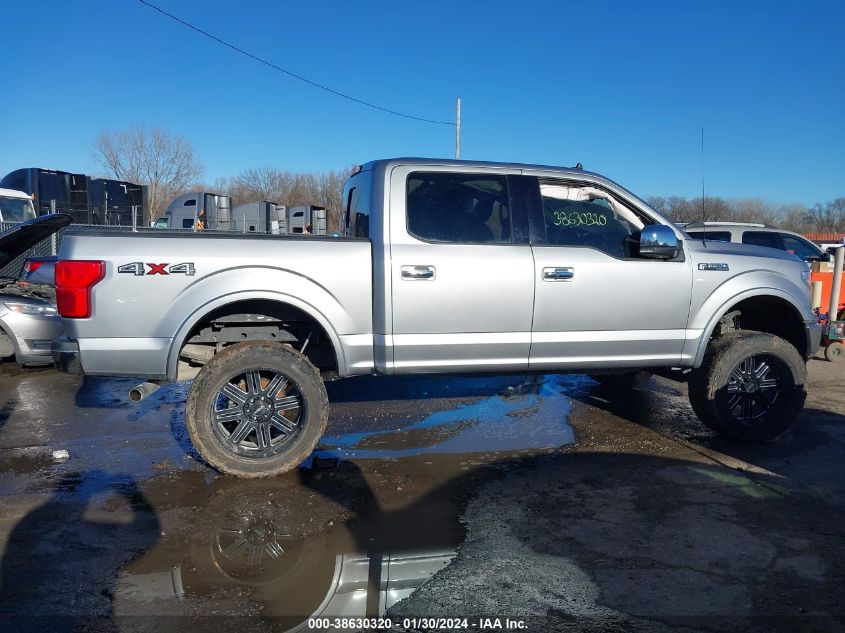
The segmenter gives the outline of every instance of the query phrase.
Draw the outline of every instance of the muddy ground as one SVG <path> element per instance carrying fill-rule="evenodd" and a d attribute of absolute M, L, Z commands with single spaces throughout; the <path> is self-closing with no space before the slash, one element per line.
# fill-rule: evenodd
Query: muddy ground
<path fill-rule="evenodd" d="M 240 481 L 218 476 L 193 451 L 185 433 L 182 407 L 187 385 L 168 386 L 137 405 L 127 401 L 128 380 L 79 378 L 44 371 L 0 371 L 0 626 L 1 630 L 262 631 L 309 630 L 309 616 L 355 630 L 334 618 L 386 615 L 399 628 L 427 628 L 412 618 L 466 618 L 469 631 L 509 619 L 531 631 L 843 631 L 845 464 L 845 365 L 812 360 L 808 404 L 796 428 L 777 441 L 753 447 L 717 439 L 697 421 L 687 403 L 685 384 L 655 377 L 635 391 L 610 391 L 581 376 L 458 378 L 361 378 L 329 384 L 333 407 L 328 434 L 311 460 L 296 472 L 268 481 Z"/>

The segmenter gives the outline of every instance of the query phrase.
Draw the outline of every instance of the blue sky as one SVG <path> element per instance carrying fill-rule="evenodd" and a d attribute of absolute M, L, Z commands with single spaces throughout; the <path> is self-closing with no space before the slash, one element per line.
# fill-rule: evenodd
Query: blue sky
<path fill-rule="evenodd" d="M 463 99 L 462 158 L 571 165 L 579 161 L 642 195 L 700 195 L 700 129 L 705 128 L 705 176 L 708 195 L 813 203 L 845 195 L 845 37 L 845 4 L 840 1 L 766 2 L 506 2 L 498 0 L 312 2 L 152 0 L 165 9 L 290 70 L 360 98 L 426 118 L 453 120 L 456 96 Z M 385 156 L 454 156 L 454 129 L 393 117 L 327 94 L 262 66 L 196 34 L 132 0 L 4 2 L 3 72 L 9 94 L 0 103 L 0 175 L 22 166 L 41 166 L 74 171 L 93 171 L 92 146 L 99 131 L 140 124 L 163 127 L 190 138 L 205 163 L 207 182 L 261 164 L 293 170 L 334 169 Z"/>

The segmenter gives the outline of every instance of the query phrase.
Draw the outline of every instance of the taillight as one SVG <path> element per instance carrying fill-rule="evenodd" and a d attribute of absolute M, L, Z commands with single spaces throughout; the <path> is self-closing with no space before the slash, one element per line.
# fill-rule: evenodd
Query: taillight
<path fill-rule="evenodd" d="M 55 270 L 57 308 L 60 315 L 65 318 L 89 318 L 91 314 L 91 288 L 105 276 L 105 261 L 84 261 L 70 260 L 57 262 Z"/>
<path fill-rule="evenodd" d="M 27 261 L 25 265 L 25 271 L 31 274 L 38 270 L 45 262 L 39 261 Z"/>

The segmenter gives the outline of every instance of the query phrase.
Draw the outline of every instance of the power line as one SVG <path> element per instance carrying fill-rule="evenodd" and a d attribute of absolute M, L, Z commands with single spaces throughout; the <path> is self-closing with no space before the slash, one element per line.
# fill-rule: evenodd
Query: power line
<path fill-rule="evenodd" d="M 427 123 L 442 125 L 455 126 L 453 122 L 434 120 L 410 115 L 374 104 L 351 96 L 292 72 L 236 46 L 172 14 L 145 0 L 137 0 L 142 4 L 152 9 L 194 31 L 254 60 L 282 73 L 322 90 L 354 102 L 392 115 Z"/>

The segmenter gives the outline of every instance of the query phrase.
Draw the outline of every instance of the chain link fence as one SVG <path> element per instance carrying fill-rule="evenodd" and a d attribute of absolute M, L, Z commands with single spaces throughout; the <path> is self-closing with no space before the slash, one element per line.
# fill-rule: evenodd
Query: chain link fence
<path fill-rule="evenodd" d="M 57 234 L 38 243 L 20 255 L 13 259 L 0 269 L 0 277 L 17 277 L 21 274 L 25 260 L 29 257 L 40 257 L 53 255 L 58 252 L 58 248 L 61 240 L 61 235 Z M 18 225 L 17 223 L 0 222 L 0 232 L 4 232 Z"/>

